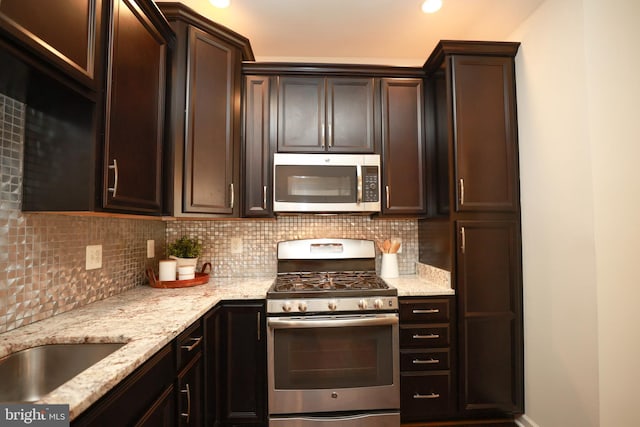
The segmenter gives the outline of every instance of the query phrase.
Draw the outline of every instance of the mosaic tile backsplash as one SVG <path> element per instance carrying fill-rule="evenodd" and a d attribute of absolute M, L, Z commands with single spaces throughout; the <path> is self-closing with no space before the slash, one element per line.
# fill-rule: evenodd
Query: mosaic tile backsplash
<path fill-rule="evenodd" d="M 160 221 L 89 217 L 74 217 L 61 215 L 21 213 L 22 170 L 26 105 L 0 94 L 0 333 L 109 297 L 146 282 L 144 266 L 155 264 L 164 255 L 165 224 Z M 102 244 L 102 269 L 85 270 L 85 246 Z M 149 238 L 155 240 L 156 259 L 146 259 L 146 242 Z"/>
<path fill-rule="evenodd" d="M 402 252 L 398 254 L 399 274 L 415 274 L 415 265 L 418 259 L 418 249 L 417 220 L 408 219 L 388 220 L 375 219 L 365 216 L 347 216 L 343 215 L 327 216 L 303 215 L 299 216 L 283 216 L 273 220 L 195 221 L 172 221 L 167 223 L 167 242 L 171 242 L 183 235 L 196 236 L 203 242 L 204 248 L 199 264 L 211 262 L 214 276 L 223 277 L 256 277 L 276 274 L 276 252 L 277 242 L 284 240 L 315 238 L 354 238 L 379 240 L 395 238 L 402 238 Z M 380 256 L 378 252 L 377 267 L 379 272 Z"/>
<path fill-rule="evenodd" d="M 418 220 L 379 220 L 364 216 L 286 216 L 265 220 L 166 221 L 27 213 L 21 212 L 24 134 L 28 106 L 0 94 L 0 333 L 112 296 L 147 282 L 144 273 L 147 266 L 157 267 L 158 260 L 166 256 L 166 244 L 183 235 L 198 236 L 204 244 L 204 252 L 199 263 L 211 262 L 215 277 L 255 277 L 276 275 L 276 242 L 291 239 L 334 237 L 376 239 L 401 238 L 403 243 L 398 259 L 400 274 L 414 274 L 418 257 Z M 85 247 L 102 244 L 102 269 L 85 270 Z M 146 259 L 146 240 L 155 240 L 155 258 Z"/>

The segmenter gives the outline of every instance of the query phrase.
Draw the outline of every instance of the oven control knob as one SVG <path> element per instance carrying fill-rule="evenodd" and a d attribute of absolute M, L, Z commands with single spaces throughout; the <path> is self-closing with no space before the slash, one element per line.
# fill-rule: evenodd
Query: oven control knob
<path fill-rule="evenodd" d="M 285 312 L 290 312 L 292 308 L 291 302 L 287 301 L 285 302 L 284 302 L 282 306 L 282 310 Z"/>
<path fill-rule="evenodd" d="M 375 299 L 374 303 L 374 307 L 377 309 L 381 309 L 384 308 L 384 303 L 382 299 L 378 298 L 379 299 Z"/>
<path fill-rule="evenodd" d="M 358 304 L 358 307 L 363 310 L 364 310 L 368 308 L 368 304 L 366 299 L 361 299 Z"/>
<path fill-rule="evenodd" d="M 335 311 L 337 308 L 337 302 L 334 300 L 330 300 L 328 304 L 328 309 L 331 311 Z"/>
<path fill-rule="evenodd" d="M 301 312 L 306 312 L 307 310 L 307 304 L 304 302 L 300 302 L 298 305 L 298 310 Z"/>

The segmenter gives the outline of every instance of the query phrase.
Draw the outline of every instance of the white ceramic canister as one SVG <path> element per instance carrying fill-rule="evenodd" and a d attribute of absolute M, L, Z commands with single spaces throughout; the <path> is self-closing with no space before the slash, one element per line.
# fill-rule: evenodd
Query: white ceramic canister
<path fill-rule="evenodd" d="M 170 260 L 159 260 L 159 281 L 176 281 L 177 264 L 176 260 L 168 259 Z"/>
<path fill-rule="evenodd" d="M 397 256 L 397 253 L 383 253 L 382 256 L 380 277 L 385 278 L 397 278 L 399 275 Z"/>

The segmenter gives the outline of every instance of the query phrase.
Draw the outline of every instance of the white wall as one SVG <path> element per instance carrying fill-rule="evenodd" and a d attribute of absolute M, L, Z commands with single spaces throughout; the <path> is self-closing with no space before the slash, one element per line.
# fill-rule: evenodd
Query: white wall
<path fill-rule="evenodd" d="M 639 425 L 633 401 L 639 381 L 640 341 L 640 310 L 636 309 L 640 296 L 633 255 L 640 253 L 634 245 L 639 239 L 640 180 L 633 172 L 640 154 L 639 132 L 640 70 L 640 33 L 636 24 L 640 15 L 640 3 L 635 0 L 547 0 L 509 39 L 523 42 L 516 61 L 518 96 L 522 200 L 525 325 L 525 372 L 526 414 L 522 423 L 544 427 L 628 427 Z"/>
<path fill-rule="evenodd" d="M 591 140 L 594 200 L 597 282 L 600 395 L 600 426 L 630 427 L 640 425 L 637 396 L 640 385 L 640 272 L 638 266 L 640 234 L 640 65 L 640 2 L 636 0 L 584 0 L 586 61 L 588 94 L 588 128 Z"/>

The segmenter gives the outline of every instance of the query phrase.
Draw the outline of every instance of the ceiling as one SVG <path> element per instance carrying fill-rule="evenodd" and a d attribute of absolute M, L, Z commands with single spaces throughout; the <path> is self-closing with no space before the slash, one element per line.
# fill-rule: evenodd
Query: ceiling
<path fill-rule="evenodd" d="M 231 0 L 231 6 L 226 9 L 217 9 L 206 0 L 180 0 L 185 4 L 202 15 L 237 32 L 249 39 L 257 61 L 325 62 L 406 66 L 421 66 L 427 58 L 439 40 L 484 40 L 503 41 L 545 0 L 443 0 L 443 8 L 435 14 L 426 14 L 421 11 L 422 0 Z"/>

